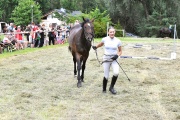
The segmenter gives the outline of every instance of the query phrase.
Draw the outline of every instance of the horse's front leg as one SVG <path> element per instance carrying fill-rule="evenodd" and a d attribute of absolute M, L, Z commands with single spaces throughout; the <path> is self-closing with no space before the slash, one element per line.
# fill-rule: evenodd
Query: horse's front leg
<path fill-rule="evenodd" d="M 86 66 L 86 60 L 83 60 L 82 68 L 81 81 L 84 82 L 84 73 Z"/>
<path fill-rule="evenodd" d="M 77 74 L 76 63 L 76 59 L 77 58 L 73 57 L 74 67 L 74 75 L 76 78 Z"/>
<path fill-rule="evenodd" d="M 78 88 L 82 86 L 81 81 L 80 73 L 81 67 L 81 61 L 79 60 L 77 60 L 77 73 L 78 71 L 77 79 L 78 81 L 77 86 Z"/>

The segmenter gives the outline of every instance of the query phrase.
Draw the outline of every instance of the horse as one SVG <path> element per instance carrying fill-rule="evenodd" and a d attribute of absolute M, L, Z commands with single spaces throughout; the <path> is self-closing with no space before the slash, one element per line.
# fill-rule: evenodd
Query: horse
<path fill-rule="evenodd" d="M 77 24 L 70 29 L 70 33 L 68 39 L 69 47 L 68 47 L 70 52 L 72 53 L 74 65 L 74 76 L 77 76 L 77 81 L 78 79 L 77 86 L 78 88 L 82 86 L 82 82 L 84 82 L 84 73 L 86 66 L 86 62 L 88 58 L 90 49 L 92 45 L 91 44 L 93 40 L 95 35 L 93 21 L 94 23 L 94 19 L 90 20 L 91 19 L 85 18 L 83 16 L 83 22 L 78 24 Z M 77 62 L 77 66 L 76 64 Z"/>
<path fill-rule="evenodd" d="M 171 29 L 164 27 L 165 28 L 161 28 L 158 33 L 158 36 L 156 37 L 163 37 L 161 38 L 167 37 L 172 38 L 173 36 L 173 29 Z"/>

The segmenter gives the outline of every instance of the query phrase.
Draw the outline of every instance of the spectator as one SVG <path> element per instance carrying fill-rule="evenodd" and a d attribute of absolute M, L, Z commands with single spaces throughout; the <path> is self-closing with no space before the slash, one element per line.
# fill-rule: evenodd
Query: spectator
<path fill-rule="evenodd" d="M 27 45 L 27 43 L 24 39 L 23 41 L 23 37 L 21 31 L 21 27 L 19 26 L 17 27 L 16 36 L 17 42 L 18 44 L 18 48 L 16 49 L 25 49 Z"/>
<path fill-rule="evenodd" d="M 10 31 L 14 31 L 14 24 L 12 23 L 11 22 L 9 27 L 8 28 L 9 33 Z"/>
<path fill-rule="evenodd" d="M 32 23 L 31 26 L 32 31 L 31 29 L 32 40 L 31 47 L 34 47 L 34 45 L 36 41 L 37 36 L 36 31 L 37 33 L 38 27 L 34 24 L 36 23 Z"/>
<path fill-rule="evenodd" d="M 54 28 L 53 29 L 52 24 L 50 24 L 49 27 L 48 33 L 49 41 L 49 45 L 51 45 L 51 41 L 54 46 L 55 44 L 55 36 L 56 38 Z"/>
<path fill-rule="evenodd" d="M 75 21 L 74 25 L 79 24 L 79 20 L 75 20 Z"/>
<path fill-rule="evenodd" d="M 7 33 L 8 31 L 8 30 L 7 26 L 3 26 L 3 33 Z"/>
<path fill-rule="evenodd" d="M 39 47 L 43 47 L 44 43 L 45 33 L 45 26 L 44 23 L 41 27 L 40 25 L 40 42 Z"/>
<path fill-rule="evenodd" d="M 12 43 L 11 42 L 8 37 L 8 34 L 5 34 L 3 39 L 3 43 L 6 44 Z"/>
<path fill-rule="evenodd" d="M 39 45 L 41 36 L 40 35 L 40 25 L 37 25 L 37 27 L 35 32 L 36 36 L 35 34 L 36 37 L 34 43 L 34 47 L 38 47 Z"/>
<path fill-rule="evenodd" d="M 30 45 L 29 38 L 31 30 L 31 26 L 29 25 L 27 26 L 26 27 L 25 32 L 27 33 L 23 34 L 26 36 L 27 44 L 28 48 L 30 46 L 29 43 Z"/>
<path fill-rule="evenodd" d="M 18 44 L 13 31 L 11 30 L 10 29 L 10 33 L 8 37 L 9 39 L 13 45 L 14 47 L 15 45 L 14 49 L 17 49 L 18 48 Z"/>

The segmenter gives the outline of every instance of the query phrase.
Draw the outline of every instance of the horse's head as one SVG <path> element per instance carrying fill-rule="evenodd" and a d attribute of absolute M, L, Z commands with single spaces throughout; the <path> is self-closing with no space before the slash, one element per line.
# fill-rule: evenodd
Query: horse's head
<path fill-rule="evenodd" d="M 95 35 L 94 32 L 94 24 L 93 26 L 94 19 L 91 20 L 83 18 L 82 29 L 83 27 L 84 34 L 86 39 L 90 42 L 92 41 Z"/>

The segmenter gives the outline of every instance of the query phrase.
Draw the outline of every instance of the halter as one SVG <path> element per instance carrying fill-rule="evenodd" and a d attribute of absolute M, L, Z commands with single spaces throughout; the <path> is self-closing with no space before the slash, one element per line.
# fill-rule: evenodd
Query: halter
<path fill-rule="evenodd" d="M 92 42 L 94 40 L 95 34 L 94 36 L 94 31 L 91 26 L 89 22 L 84 22 L 82 25 L 84 32 L 84 33 L 86 40 L 89 40 L 87 41 Z M 86 32 L 86 28 L 85 30 L 84 25 L 87 24 L 90 28 L 92 32 L 93 33 L 90 33 Z M 90 35 L 93 37 L 90 39 L 88 39 L 87 36 Z"/>

